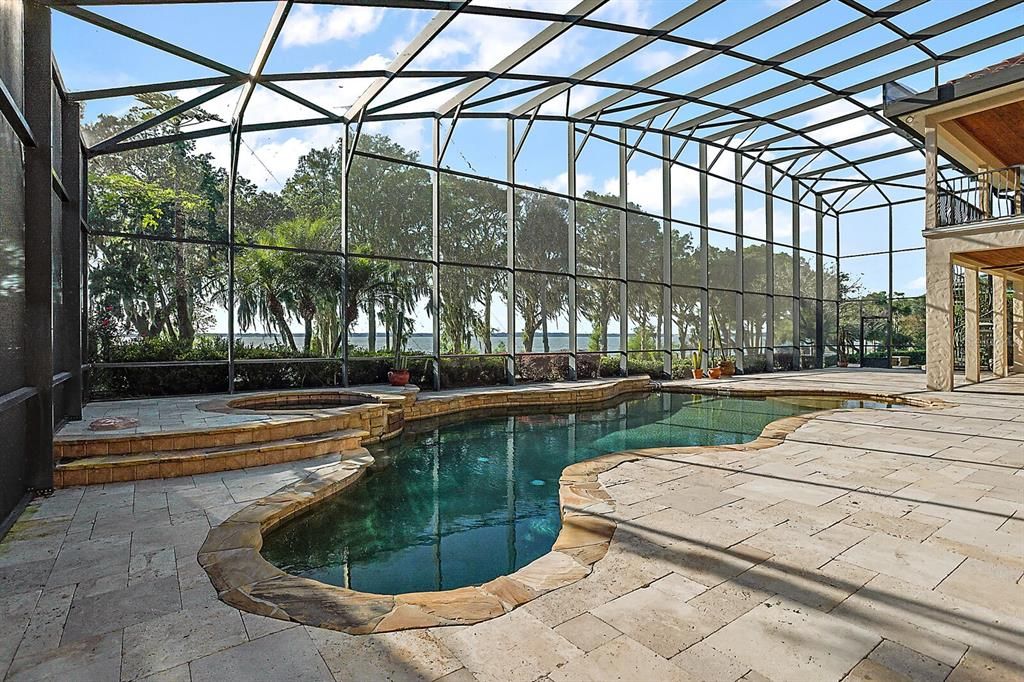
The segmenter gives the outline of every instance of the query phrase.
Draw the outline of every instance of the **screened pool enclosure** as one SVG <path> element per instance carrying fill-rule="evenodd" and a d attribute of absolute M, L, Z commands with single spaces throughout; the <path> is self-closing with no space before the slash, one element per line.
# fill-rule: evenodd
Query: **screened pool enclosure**
<path fill-rule="evenodd" d="M 560 1 L 336 0 L 329 2 L 8 2 L 1 3 L 4 217 L 2 267 L 5 354 L 0 419 L 21 433 L 29 412 L 74 419 L 87 399 L 380 383 L 400 350 L 416 384 L 428 389 L 643 373 L 679 377 L 696 361 L 731 355 L 746 373 L 835 365 L 839 358 L 885 365 L 898 353 L 923 361 L 923 142 L 881 116 L 883 84 L 899 80 L 903 93 L 921 91 L 1021 52 L 1024 24 L 1019 3 L 831 0 Z M 45 417 L 19 448 L 45 447 L 51 433 Z M 942 177 L 960 172 L 947 162 Z"/>

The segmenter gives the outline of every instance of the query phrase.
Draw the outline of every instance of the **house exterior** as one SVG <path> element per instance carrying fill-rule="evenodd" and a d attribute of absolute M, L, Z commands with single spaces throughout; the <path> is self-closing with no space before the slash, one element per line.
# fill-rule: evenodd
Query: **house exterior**
<path fill-rule="evenodd" d="M 980 382 L 983 352 L 980 328 L 979 274 L 992 276 L 992 370 L 996 377 L 1024 369 L 1024 195 L 1021 176 L 1024 169 L 1024 54 L 919 94 L 892 82 L 884 87 L 885 116 L 925 142 L 925 211 L 927 339 L 927 381 L 929 389 L 947 391 L 953 388 L 955 347 L 954 266 L 963 267 L 964 372 L 967 382 Z"/>

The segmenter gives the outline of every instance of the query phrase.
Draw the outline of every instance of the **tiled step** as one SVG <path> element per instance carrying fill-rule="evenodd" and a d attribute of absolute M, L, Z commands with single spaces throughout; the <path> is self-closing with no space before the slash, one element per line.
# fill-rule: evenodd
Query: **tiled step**
<path fill-rule="evenodd" d="M 359 429 L 343 429 L 331 432 L 280 439 L 268 442 L 217 446 L 205 448 L 119 455 L 106 455 L 80 458 L 60 463 L 55 469 L 55 486 L 59 487 L 182 476 L 247 468 L 311 458 L 328 454 L 361 451 L 361 442 L 369 433 Z"/>
<path fill-rule="evenodd" d="M 60 461 L 96 456 L 145 454 L 151 452 L 186 451 L 227 446 L 267 443 L 283 439 L 322 434 L 343 429 L 357 428 L 377 422 L 386 423 L 386 407 L 382 405 L 359 406 L 359 410 L 346 411 L 335 414 L 310 416 L 300 415 L 266 421 L 248 422 L 228 427 L 207 428 L 148 434 L 134 434 L 68 439 L 58 437 L 54 442 L 55 456 Z"/>

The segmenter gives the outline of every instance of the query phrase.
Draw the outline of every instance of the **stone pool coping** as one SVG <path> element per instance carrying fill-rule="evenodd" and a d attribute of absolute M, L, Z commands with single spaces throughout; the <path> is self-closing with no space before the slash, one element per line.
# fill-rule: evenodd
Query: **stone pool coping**
<path fill-rule="evenodd" d="M 527 386 L 460 390 L 424 395 L 412 386 L 361 391 L 346 388 L 293 391 L 267 391 L 237 396 L 226 395 L 191 401 L 190 408 L 206 413 L 251 417 L 255 420 L 204 428 L 195 426 L 142 433 L 94 433 L 54 438 L 54 450 L 57 461 L 54 471 L 55 488 L 193 475 L 284 463 L 334 453 L 347 458 L 364 446 L 399 436 L 409 422 L 478 410 L 595 404 L 627 394 L 650 390 L 650 379 L 646 376 L 586 381 L 570 384 L 532 384 Z M 300 405 L 311 401 L 335 405 L 314 407 Z M 267 406 L 277 409 L 260 411 Z"/>
<path fill-rule="evenodd" d="M 423 394 L 414 386 L 385 390 L 362 390 L 357 388 L 309 389 L 298 391 L 265 391 L 239 396 L 226 395 L 194 402 L 192 408 L 206 413 L 249 417 L 253 420 L 208 427 L 199 425 L 167 428 L 143 433 L 93 432 L 82 434 L 58 434 L 54 439 L 54 454 L 57 462 L 110 456 L 111 461 L 97 462 L 98 468 L 83 462 L 83 468 L 111 469 L 121 456 L 147 457 L 145 464 L 159 464 L 161 453 L 233 446 L 254 446 L 284 439 L 305 437 L 353 428 L 367 433 L 362 440 L 363 445 L 398 436 L 406 422 L 473 410 L 510 407 L 595 403 L 627 393 L 648 390 L 650 380 L 646 375 L 579 382 L 568 385 L 537 384 L 506 388 L 449 390 L 438 394 Z M 109 470 L 104 478 L 75 477 L 67 482 L 58 481 L 58 487 L 155 477 L 127 475 L 133 472 L 122 472 L 123 476 L 111 478 Z M 300 401 L 338 401 L 337 406 L 314 408 L 297 406 Z M 295 404 L 296 408 L 265 411 L 250 408 L 261 403 L 281 405 Z M 210 469 L 216 471 L 254 466 L 249 460 L 240 459 L 239 465 Z M 359 401 L 344 404 L 341 397 Z M 63 471 L 58 467 L 57 478 L 63 478 Z"/>
<path fill-rule="evenodd" d="M 551 551 L 511 574 L 500 576 L 482 585 L 441 591 L 384 595 L 360 592 L 285 573 L 265 560 L 260 553 L 265 533 L 311 506 L 337 494 L 360 479 L 374 458 L 366 451 L 321 468 L 301 480 L 247 506 L 211 529 L 197 557 L 223 602 L 254 614 L 355 634 L 365 634 L 450 625 L 469 625 L 496 618 L 548 592 L 576 583 L 592 573 L 594 564 L 605 556 L 618 524 L 609 516 L 615 512 L 615 503 L 598 476 L 620 465 L 650 457 L 680 457 L 718 451 L 760 451 L 780 444 L 799 427 L 816 418 L 849 410 L 840 407 L 782 418 L 767 424 L 756 439 L 735 445 L 647 448 L 607 454 L 565 467 L 559 480 L 559 498 L 562 526 Z M 949 407 L 945 401 L 887 394 L 825 389 L 779 390 L 682 384 L 663 387 L 666 391 L 751 397 L 790 396 L 868 400 L 897 403 L 926 408 Z"/>

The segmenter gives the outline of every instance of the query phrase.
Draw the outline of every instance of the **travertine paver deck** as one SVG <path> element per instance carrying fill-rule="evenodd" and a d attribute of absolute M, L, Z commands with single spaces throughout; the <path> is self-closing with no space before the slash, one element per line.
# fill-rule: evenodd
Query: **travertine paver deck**
<path fill-rule="evenodd" d="M 281 412 L 245 413 L 229 413 L 204 408 L 213 403 L 255 394 L 212 394 L 197 396 L 177 396 L 116 401 L 95 401 L 84 406 L 82 420 L 65 424 L 58 433 L 58 438 L 107 438 L 135 434 L 158 434 L 197 428 L 211 429 L 253 422 L 274 422 L 287 420 L 295 415 Z M 522 392 L 544 392 L 552 387 L 568 385 L 555 383 L 536 383 L 515 387 L 502 386 L 481 388 L 466 388 L 420 394 L 423 401 L 454 395 L 468 395 L 509 391 Z M 88 426 L 93 420 L 107 417 L 127 417 L 140 420 L 137 426 L 111 431 L 91 431 Z M 341 389 L 359 393 L 398 396 L 407 389 L 385 385 L 367 385 Z M 607 385 L 614 379 L 596 379 L 576 382 L 572 386 L 581 387 Z M 307 389 L 312 392 L 331 389 Z M 269 391 L 286 395 L 287 391 Z"/>
<path fill-rule="evenodd" d="M 957 680 L 1022 679 L 1024 668 L 1024 377 L 1013 377 L 937 395 L 955 405 L 949 409 L 853 412 L 813 419 L 776 447 L 751 453 L 727 449 L 629 462 L 600 475 L 616 502 L 617 529 L 607 554 L 588 577 L 480 625 L 355 636 L 253 616 L 218 602 L 195 554 L 211 527 L 238 509 L 330 462 L 330 458 L 228 473 L 68 489 L 35 503 L 0 546 L 0 668 L 8 679 L 129 680 L 317 679 L 572 680 L 791 680 L 870 679 Z M 923 377 L 916 373 L 849 370 L 732 379 L 734 386 L 833 388 L 923 394 Z"/>

